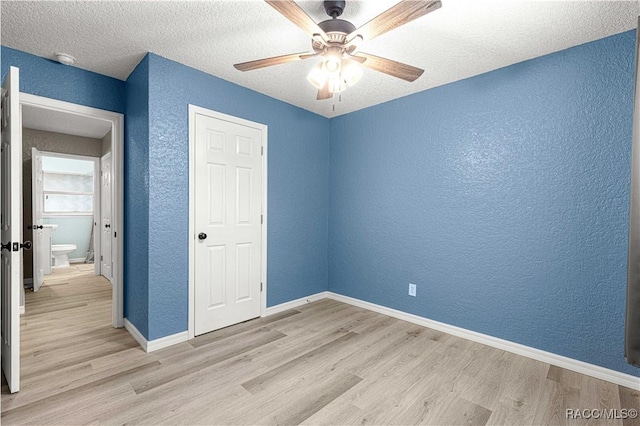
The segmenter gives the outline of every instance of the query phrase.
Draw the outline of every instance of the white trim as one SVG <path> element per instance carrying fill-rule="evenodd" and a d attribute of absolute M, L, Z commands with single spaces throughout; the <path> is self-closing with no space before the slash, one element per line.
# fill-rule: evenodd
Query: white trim
<path fill-rule="evenodd" d="M 186 331 L 167 336 L 157 339 L 151 341 L 147 341 L 137 328 L 126 318 L 123 319 L 124 327 L 140 345 L 144 351 L 148 353 L 180 343 L 188 341 L 188 332 Z"/>
<path fill-rule="evenodd" d="M 103 198 L 103 188 L 102 171 L 105 163 L 110 163 L 113 168 L 112 155 L 111 150 L 101 157 L 100 157 L 99 168 L 99 181 L 98 186 L 100 190 L 99 197 L 100 215 L 97 219 L 96 224 L 97 232 L 95 233 L 99 235 L 98 243 L 100 248 L 100 257 L 94 256 L 95 272 L 96 275 L 101 275 L 108 279 L 113 285 L 113 247 L 111 247 L 111 277 L 106 277 L 102 268 L 103 261 L 102 244 L 102 233 L 104 229 Z M 111 210 L 110 215 L 112 223 L 113 221 L 113 191 L 111 191 Z M 114 177 L 111 176 L 111 182 Z M 111 175 L 113 175 L 113 171 L 111 171 Z"/>
<path fill-rule="evenodd" d="M 113 273 L 112 310 L 112 322 L 114 327 L 123 327 L 123 225 L 124 221 L 123 208 L 123 189 L 124 167 L 123 163 L 124 143 L 124 118 L 123 114 L 71 103 L 43 97 L 25 93 L 20 93 L 20 104 L 27 105 L 110 122 L 112 131 L 112 185 L 113 189 L 112 196 L 112 228 L 115 242 L 112 246 Z"/>
<path fill-rule="evenodd" d="M 260 125 L 262 130 L 262 173 L 263 171 L 262 181 L 263 185 L 262 190 L 262 212 L 261 212 L 263 220 L 262 227 L 262 240 L 261 247 L 262 251 L 261 268 L 261 281 L 262 285 L 261 302 L 261 314 L 262 318 L 266 315 L 267 305 L 267 252 L 268 206 L 268 129 L 267 125 Z"/>
<path fill-rule="evenodd" d="M 560 355 L 473 331 L 426 318 L 328 291 L 325 291 L 270 307 L 267 310 L 266 315 L 271 315 L 326 298 L 345 303 L 429 328 L 522 356 L 593 377 L 636 390 L 640 390 L 640 378 L 613 370 Z"/>
<path fill-rule="evenodd" d="M 267 316 L 282 312 L 291 309 L 313 302 L 327 298 L 330 298 L 328 290 L 323 292 L 317 293 L 312 295 L 287 302 L 267 308 L 264 316 Z"/>
<path fill-rule="evenodd" d="M 20 314 L 20 315 L 24 315 L 25 313 L 25 305 L 21 305 L 19 310 Z"/>
<path fill-rule="evenodd" d="M 86 257 L 82 258 L 69 258 L 69 263 L 72 264 L 84 264 Z"/>
<path fill-rule="evenodd" d="M 262 213 L 263 217 L 262 232 L 262 240 L 261 279 L 263 286 L 261 297 L 261 316 L 267 315 L 267 239 L 267 226 L 268 222 L 267 211 L 267 198 L 268 178 L 267 174 L 268 164 L 267 160 L 268 146 L 268 127 L 265 125 L 189 104 L 189 224 L 188 233 L 189 237 L 188 254 L 189 261 L 188 292 L 188 339 L 195 338 L 195 245 L 195 176 L 195 115 L 199 114 L 218 119 L 261 130 L 262 134 L 262 145 L 264 152 L 262 159 Z"/>
<path fill-rule="evenodd" d="M 376 312 L 405 321 L 416 324 L 499 349 L 573 371 L 623 386 L 636 390 L 640 390 L 640 378 L 613 370 L 531 347 L 447 324 L 379 305 L 327 291 L 327 297 L 331 299 Z"/>
<path fill-rule="evenodd" d="M 156 339 L 148 342 L 146 352 L 148 353 L 174 345 L 188 341 L 188 331 L 182 332 Z"/>
<path fill-rule="evenodd" d="M 148 342 L 135 326 L 126 318 L 124 318 L 123 323 L 124 323 L 124 327 L 130 334 L 139 344 L 146 353 L 147 351 Z"/>

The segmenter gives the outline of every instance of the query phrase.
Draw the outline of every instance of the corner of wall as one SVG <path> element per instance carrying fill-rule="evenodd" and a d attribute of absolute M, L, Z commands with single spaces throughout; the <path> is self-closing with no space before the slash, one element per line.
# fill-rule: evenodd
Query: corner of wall
<path fill-rule="evenodd" d="M 143 337 L 148 338 L 149 332 L 149 270 L 148 266 L 149 236 L 149 64 L 147 54 L 137 66 L 126 81 L 126 99 L 125 156 L 124 173 L 126 177 L 124 183 L 124 240 L 124 315 Z"/>

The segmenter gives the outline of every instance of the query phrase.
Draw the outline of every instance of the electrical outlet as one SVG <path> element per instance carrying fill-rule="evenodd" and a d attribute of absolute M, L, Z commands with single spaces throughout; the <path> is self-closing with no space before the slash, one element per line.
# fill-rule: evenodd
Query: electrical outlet
<path fill-rule="evenodd" d="M 416 284 L 409 283 L 409 287 L 408 294 L 411 296 L 416 297 L 416 294 L 417 288 Z"/>

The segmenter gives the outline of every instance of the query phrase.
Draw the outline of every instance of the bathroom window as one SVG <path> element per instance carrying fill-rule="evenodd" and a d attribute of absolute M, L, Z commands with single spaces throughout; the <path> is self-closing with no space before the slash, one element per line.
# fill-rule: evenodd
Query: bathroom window
<path fill-rule="evenodd" d="M 67 162 L 74 162 L 76 170 L 71 171 L 67 170 L 63 171 L 49 165 L 44 161 L 47 157 L 43 157 L 43 193 L 44 201 L 43 205 L 45 214 L 93 214 L 93 189 L 94 185 L 93 166 L 92 162 L 78 160 L 54 159 L 58 163 L 65 162 L 59 165 L 68 167 Z M 84 166 L 80 163 L 86 163 L 87 170 L 83 170 Z"/>
<path fill-rule="evenodd" d="M 93 195 L 77 194 L 45 193 L 44 212 L 47 213 L 93 213 Z"/>

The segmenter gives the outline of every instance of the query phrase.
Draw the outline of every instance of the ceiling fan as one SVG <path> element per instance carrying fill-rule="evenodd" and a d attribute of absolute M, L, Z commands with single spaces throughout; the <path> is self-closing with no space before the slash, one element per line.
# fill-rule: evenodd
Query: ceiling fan
<path fill-rule="evenodd" d="M 363 73 L 359 65 L 411 82 L 421 76 L 424 70 L 416 67 L 363 52 L 359 50 L 361 44 L 429 13 L 441 7 L 441 0 L 403 0 L 358 28 L 349 22 L 338 18 L 343 13 L 346 1 L 324 0 L 324 10 L 332 18 L 316 24 L 294 0 L 264 0 L 272 7 L 308 34 L 312 40 L 312 51 L 279 56 L 235 64 L 235 68 L 241 71 L 248 71 L 314 57 L 323 57 L 323 61 L 313 68 L 307 79 L 318 89 L 317 100 L 330 99 L 334 93 L 338 93 L 357 82 Z"/>

